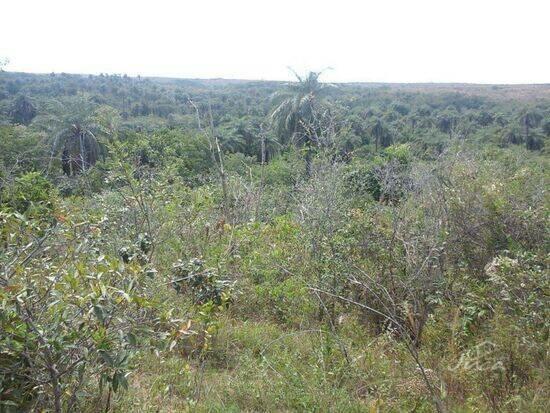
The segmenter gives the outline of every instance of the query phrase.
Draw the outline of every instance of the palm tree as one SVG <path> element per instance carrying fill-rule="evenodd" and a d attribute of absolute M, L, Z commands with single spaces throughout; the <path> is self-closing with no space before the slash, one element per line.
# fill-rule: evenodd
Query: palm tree
<path fill-rule="evenodd" d="M 38 112 L 32 102 L 26 97 L 21 94 L 15 101 L 11 110 L 10 111 L 10 115 L 14 123 L 25 125 L 29 125 Z"/>
<path fill-rule="evenodd" d="M 392 142 L 392 138 L 391 134 L 389 130 L 385 125 L 379 118 L 376 118 L 368 125 L 367 129 L 368 133 L 374 138 L 375 144 L 375 150 L 378 151 L 378 147 L 379 145 L 384 148 L 390 146 Z"/>
<path fill-rule="evenodd" d="M 240 152 L 248 156 L 253 156 L 257 157 L 258 161 L 262 160 L 267 161 L 269 154 L 273 154 L 277 149 L 277 142 L 271 134 L 264 132 L 265 127 L 261 117 L 252 115 L 247 115 L 241 118 L 232 119 L 220 126 L 218 130 L 220 135 L 219 139 L 222 147 L 225 151 L 232 152 Z"/>
<path fill-rule="evenodd" d="M 517 127 L 509 127 L 504 130 L 504 132 L 502 136 L 502 143 L 505 147 L 511 144 L 515 144 L 517 145 L 522 143 L 523 139 L 520 132 L 517 129 Z"/>
<path fill-rule="evenodd" d="M 232 153 L 240 152 L 246 155 L 250 156 L 250 154 L 254 152 L 254 139 L 255 135 L 251 133 L 249 122 L 244 118 L 239 118 L 235 119 L 231 119 L 227 122 L 221 125 L 218 129 L 220 143 L 223 150 Z"/>
<path fill-rule="evenodd" d="M 452 110 L 446 109 L 438 115 L 436 119 L 436 123 L 437 127 L 441 132 L 449 134 L 449 138 L 451 138 L 452 134 L 456 127 L 458 122 L 458 115 Z"/>
<path fill-rule="evenodd" d="M 306 153 L 305 158 L 306 164 L 306 175 L 310 177 L 313 146 L 319 146 L 319 124 L 317 115 L 321 100 L 327 90 L 326 85 L 321 84 L 318 79 L 322 72 L 311 72 L 304 78 L 293 72 L 298 81 L 289 85 L 286 90 L 277 95 L 279 102 L 271 114 L 271 121 L 277 135 L 282 144 L 290 142 L 299 147 L 306 147 Z"/>
<path fill-rule="evenodd" d="M 95 136 L 88 127 L 78 123 L 72 125 L 57 137 L 51 152 L 57 151 L 57 148 L 63 145 L 61 158 L 62 168 L 65 174 L 69 176 L 73 176 L 80 172 L 84 172 L 96 163 L 99 157 L 100 147 L 98 142 Z"/>
<path fill-rule="evenodd" d="M 84 172 L 96 163 L 102 151 L 102 147 L 96 137 L 96 131 L 101 130 L 94 113 L 95 107 L 87 98 L 80 97 L 69 102 L 55 102 L 48 118 L 38 120 L 38 124 L 43 123 L 48 125 L 48 129 L 54 136 L 51 145 L 51 154 L 48 169 L 50 169 L 53 159 L 61 153 L 61 162 L 64 173 L 70 176 Z M 71 104 L 68 112 L 66 103 Z"/>
<path fill-rule="evenodd" d="M 537 150 L 542 148 L 543 144 L 541 137 L 536 134 L 531 133 L 531 129 L 535 128 L 539 126 L 543 118 L 539 112 L 532 110 L 524 109 L 519 117 L 519 124 L 523 127 L 524 133 L 524 139 L 527 149 L 533 150 Z"/>
<path fill-rule="evenodd" d="M 524 128 L 524 133 L 525 141 L 528 141 L 530 129 L 534 128 L 538 126 L 542 120 L 542 115 L 535 111 L 524 109 L 519 117 L 519 124 Z"/>

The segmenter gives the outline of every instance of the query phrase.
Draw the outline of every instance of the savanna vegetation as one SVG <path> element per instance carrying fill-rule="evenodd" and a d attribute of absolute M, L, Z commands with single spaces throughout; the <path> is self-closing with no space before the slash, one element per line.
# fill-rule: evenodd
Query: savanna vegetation
<path fill-rule="evenodd" d="M 121 76 L 36 75 L 0 72 L 0 412 L 38 411 L 67 412 L 281 411 L 544 412 L 549 404 L 549 258 L 547 173 L 550 130 L 550 86 L 325 84 L 319 72 L 297 77 L 293 83 L 145 78 Z"/>

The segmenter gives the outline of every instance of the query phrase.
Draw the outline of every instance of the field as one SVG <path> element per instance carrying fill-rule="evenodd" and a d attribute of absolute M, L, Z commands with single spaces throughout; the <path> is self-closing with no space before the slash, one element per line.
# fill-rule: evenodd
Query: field
<path fill-rule="evenodd" d="M 0 72 L 0 412 L 38 411 L 125 412 L 236 411 L 445 412 L 546 412 L 550 394 L 548 346 L 549 334 L 548 148 L 550 144 L 550 85 L 390 84 L 326 84 L 318 72 L 297 77 L 295 82 L 147 78 L 110 75 L 33 74 Z"/>

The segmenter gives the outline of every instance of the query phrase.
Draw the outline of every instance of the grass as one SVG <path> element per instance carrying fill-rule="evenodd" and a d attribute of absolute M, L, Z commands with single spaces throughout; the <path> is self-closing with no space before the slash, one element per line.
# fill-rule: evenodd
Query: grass
<path fill-rule="evenodd" d="M 142 355 L 139 361 L 139 369 L 133 372 L 130 378 L 131 385 L 128 391 L 117 396 L 116 411 L 166 412 L 187 411 L 211 412 L 252 411 L 317 411 L 370 412 L 399 410 L 406 408 L 422 411 L 432 411 L 422 383 L 404 354 L 396 354 L 395 348 L 388 357 L 389 344 L 385 338 L 357 340 L 357 334 L 341 337 L 341 344 L 330 334 L 319 329 L 299 330 L 286 330 L 274 323 L 251 321 L 238 321 L 225 318 L 209 352 L 203 363 L 191 360 L 175 352 L 168 356 Z M 346 348 L 349 362 L 341 350 L 341 345 Z"/>

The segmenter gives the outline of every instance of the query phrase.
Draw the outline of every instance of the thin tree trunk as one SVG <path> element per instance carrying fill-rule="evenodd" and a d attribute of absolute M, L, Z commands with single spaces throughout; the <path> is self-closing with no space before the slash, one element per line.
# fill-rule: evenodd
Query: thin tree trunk
<path fill-rule="evenodd" d="M 85 163 L 84 151 L 83 138 L 83 134 L 81 131 L 79 134 L 80 158 L 81 156 L 81 168 L 82 172 L 85 172 L 86 168 Z"/>
<path fill-rule="evenodd" d="M 61 413 L 61 388 L 59 382 L 57 371 L 53 365 L 50 371 L 50 373 L 54 394 L 54 409 L 56 413 Z"/>
<path fill-rule="evenodd" d="M 261 149 L 261 162 L 260 177 L 260 181 L 258 191 L 257 201 L 255 213 L 255 221 L 258 221 L 259 217 L 259 212 L 261 200 L 263 194 L 264 180 L 264 172 L 266 160 L 266 156 L 265 137 L 262 126 L 260 131 Z"/>
<path fill-rule="evenodd" d="M 110 408 L 111 400 L 111 395 L 112 391 L 111 387 L 109 387 L 107 399 L 106 403 L 105 412 L 105 413 L 109 412 Z"/>
<path fill-rule="evenodd" d="M 308 146 L 307 145 L 305 157 L 306 171 L 306 177 L 309 178 L 311 177 L 312 169 L 312 152 L 310 147 Z"/>
<path fill-rule="evenodd" d="M 225 220 L 228 219 L 228 196 L 227 181 L 223 163 L 223 156 L 218 139 L 215 135 L 215 132 L 210 102 L 208 102 L 209 114 L 209 131 L 206 131 L 202 126 L 200 117 L 200 113 L 198 108 L 190 98 L 188 102 L 192 105 L 196 112 L 197 122 L 199 130 L 204 134 L 207 139 L 212 160 L 212 161 L 217 167 L 222 187 L 223 203 L 222 207 Z"/>
<path fill-rule="evenodd" d="M 220 147 L 218 138 L 215 134 L 211 105 L 209 100 L 208 104 L 209 112 L 210 133 L 214 140 L 217 152 L 218 166 L 221 183 L 222 187 L 223 199 L 223 209 L 226 220 L 229 218 L 228 213 L 228 195 L 227 180 L 224 168 L 223 161 L 223 154 Z"/>

